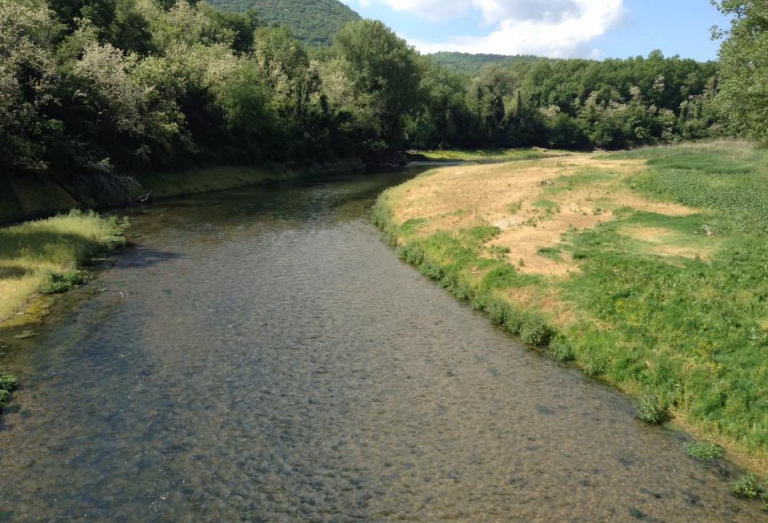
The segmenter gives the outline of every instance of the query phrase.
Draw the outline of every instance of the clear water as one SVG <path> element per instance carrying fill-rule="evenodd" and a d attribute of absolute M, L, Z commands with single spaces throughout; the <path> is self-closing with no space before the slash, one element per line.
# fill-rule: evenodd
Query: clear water
<path fill-rule="evenodd" d="M 245 189 L 182 199 L 147 207 L 132 217 L 135 246 L 87 288 L 94 296 L 50 322 L 52 326 L 35 338 L 11 343 L 2 364 L 18 375 L 24 385 L 0 420 L 0 521 L 200 522 L 366 522 L 371 521 L 458 522 L 765 522 L 758 505 L 730 497 L 727 482 L 733 473 L 728 464 L 702 465 L 685 454 L 682 435 L 645 426 L 634 419 L 632 403 L 616 392 L 524 349 L 478 314 L 399 261 L 368 221 L 369 207 L 380 190 L 403 179 L 399 174 L 333 182 Z"/>

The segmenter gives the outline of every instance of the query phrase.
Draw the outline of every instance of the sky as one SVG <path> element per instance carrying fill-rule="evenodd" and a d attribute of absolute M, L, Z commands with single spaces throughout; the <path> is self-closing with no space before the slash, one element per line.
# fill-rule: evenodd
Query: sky
<path fill-rule="evenodd" d="M 667 56 L 677 55 L 702 61 L 716 59 L 719 42 L 710 40 L 711 26 L 727 27 L 729 23 L 708 0 L 342 0 L 365 18 L 381 20 L 421 52 L 452 51 L 509 55 L 522 54 L 562 58 L 577 57 L 602 59 L 644 56 L 657 49 Z"/>

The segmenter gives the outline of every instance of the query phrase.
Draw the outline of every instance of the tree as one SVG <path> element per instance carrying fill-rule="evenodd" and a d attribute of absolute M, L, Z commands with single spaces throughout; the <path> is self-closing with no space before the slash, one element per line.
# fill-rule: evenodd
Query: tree
<path fill-rule="evenodd" d="M 719 98 L 735 129 L 745 131 L 752 137 L 764 144 L 768 144 L 768 4 L 763 0 L 724 0 L 715 3 L 723 13 L 734 16 L 730 30 L 722 34 L 727 38 L 723 41 L 720 51 L 722 81 Z"/>
<path fill-rule="evenodd" d="M 509 72 L 496 64 L 490 64 L 483 67 L 479 77 L 473 80 L 469 87 L 467 95 L 467 105 L 476 118 L 480 126 L 480 134 L 483 138 L 483 145 L 495 147 L 504 145 L 502 141 L 506 135 L 507 113 L 508 98 L 513 94 L 513 79 Z"/>
<path fill-rule="evenodd" d="M 2 61 L 0 68 L 0 167 L 38 171 L 46 169 L 49 163 L 46 158 L 47 142 L 62 130 L 62 122 L 50 116 L 50 110 L 59 103 L 55 93 L 59 82 L 52 42 L 59 29 L 46 6 L 36 6 L 29 2 L 18 2 L 10 0 L 0 3 L 0 54 Z"/>
<path fill-rule="evenodd" d="M 336 37 L 335 49 L 341 59 L 344 73 L 351 82 L 356 96 L 364 102 L 366 119 L 371 113 L 376 120 L 375 126 L 378 130 L 378 136 L 369 138 L 377 139 L 384 148 L 395 148 L 402 144 L 404 137 L 403 133 L 404 117 L 418 107 L 420 100 L 420 70 L 417 53 L 403 40 L 379 21 L 364 20 L 347 24 Z"/>

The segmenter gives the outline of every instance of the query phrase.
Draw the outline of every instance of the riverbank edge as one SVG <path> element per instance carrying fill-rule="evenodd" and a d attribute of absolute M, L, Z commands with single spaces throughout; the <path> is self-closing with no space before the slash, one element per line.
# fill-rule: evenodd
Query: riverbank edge
<path fill-rule="evenodd" d="M 24 175 L 8 173 L 0 177 L 0 227 L 48 217 L 74 209 L 102 210 L 134 205 L 140 196 L 145 196 L 147 201 L 155 201 L 176 197 L 305 179 L 364 171 L 366 166 L 359 158 L 322 165 L 309 165 L 297 168 L 281 164 L 267 164 L 259 166 L 241 166 L 225 165 L 209 166 L 169 172 L 127 173 L 123 175 L 138 182 L 124 197 L 105 198 L 85 192 L 74 196 L 71 190 L 55 180 L 44 175 Z"/>
<path fill-rule="evenodd" d="M 643 399 L 641 392 L 604 376 L 593 376 L 575 360 L 570 349 L 571 343 L 566 332 L 556 328 L 544 312 L 523 307 L 513 301 L 488 291 L 484 291 L 477 281 L 471 281 L 462 274 L 451 273 L 442 261 L 428 255 L 416 241 L 408 242 L 403 229 L 407 224 L 399 225 L 394 221 L 392 207 L 389 200 L 391 190 L 386 190 L 378 197 L 371 211 L 372 223 L 382 232 L 382 240 L 393 248 L 400 259 L 416 268 L 423 275 L 434 281 L 461 301 L 468 303 L 521 342 L 545 357 L 550 357 L 563 364 L 572 365 L 580 370 L 588 377 L 610 385 L 634 400 L 638 409 L 638 418 L 642 419 Z M 749 472 L 757 474 L 764 478 L 768 477 L 768 457 L 755 454 L 733 439 L 713 434 L 688 417 L 684 411 L 672 410 L 673 418 L 662 416 L 661 421 L 671 429 L 685 432 L 697 440 L 714 441 L 724 447 L 728 453 L 727 460 Z M 420 174 L 417 178 L 426 178 L 437 171 L 433 169 Z"/>
<path fill-rule="evenodd" d="M 365 171 L 366 165 L 360 160 L 355 159 L 296 169 L 280 164 L 271 164 L 255 167 L 229 166 L 211 166 L 164 173 L 149 173 L 141 177 L 140 185 L 135 191 L 136 195 L 146 195 L 147 201 L 160 201 L 171 198 L 255 186 L 273 184 L 294 180 L 307 180 L 336 175 Z M 110 201 L 76 200 L 65 188 L 53 181 L 38 177 L 21 176 L 8 173 L 0 178 L 0 228 L 6 228 L 48 218 L 77 209 L 102 211 L 122 208 L 134 204 L 135 200 Z M 26 327 L 42 322 L 60 295 L 43 294 L 38 289 L 28 295 L 23 306 L 12 316 L 0 318 L 0 331 L 19 331 Z M 115 252 L 114 246 L 105 246 L 103 251 L 99 251 L 87 259 L 78 260 L 78 269 L 82 269 L 104 254 Z M 98 266 L 89 270 L 98 272 Z"/>

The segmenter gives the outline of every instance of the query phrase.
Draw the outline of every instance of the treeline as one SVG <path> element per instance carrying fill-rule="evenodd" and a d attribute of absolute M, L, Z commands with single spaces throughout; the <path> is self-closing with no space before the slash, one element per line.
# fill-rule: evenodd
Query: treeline
<path fill-rule="evenodd" d="M 718 65 L 713 62 L 701 63 L 676 57 L 666 58 L 657 50 L 646 58 L 640 57 L 624 60 L 557 60 L 519 61 L 507 67 L 497 64 L 486 64 L 474 79 L 431 66 L 427 71 L 425 85 L 428 95 L 419 115 L 409 120 L 410 139 L 418 147 L 509 147 L 534 145 L 570 149 L 617 149 L 716 136 L 725 133 L 716 105 Z"/>
<path fill-rule="evenodd" d="M 324 161 L 353 156 L 370 158 L 406 147 L 507 147 L 529 145 L 577 148 L 616 148 L 702 137 L 722 132 L 711 102 L 716 90 L 716 65 L 660 56 L 602 62 L 579 60 L 519 62 L 507 68 L 488 64 L 475 78 L 443 68 L 430 58 L 421 56 L 380 22 L 358 21 L 343 27 L 331 48 L 306 48 L 285 29 L 265 26 L 253 12 L 242 14 L 220 12 L 202 3 L 193 5 L 181 0 L 5 0 L 0 6 L 0 169 L 19 172 L 47 172 L 69 179 L 182 167 L 203 163 L 252 164 L 261 162 Z"/>

